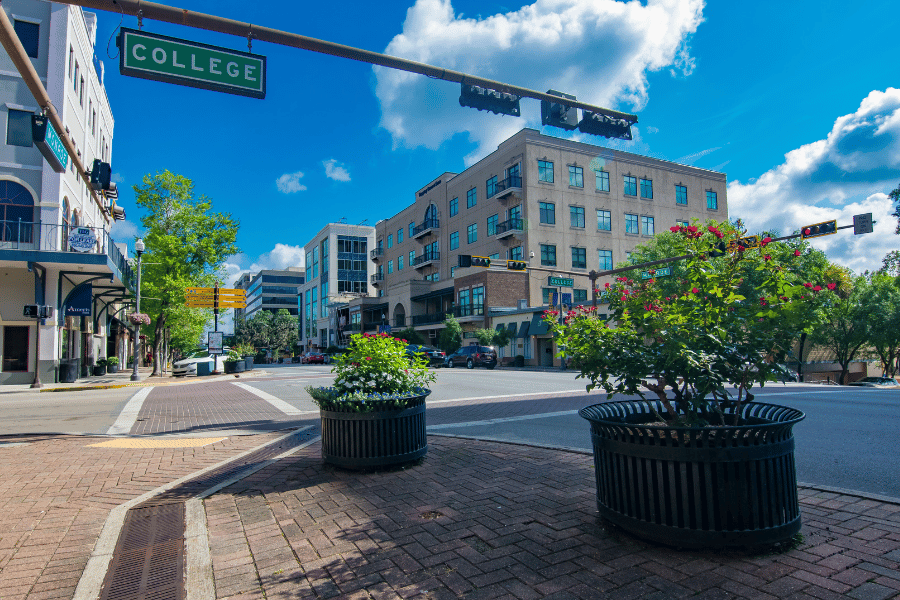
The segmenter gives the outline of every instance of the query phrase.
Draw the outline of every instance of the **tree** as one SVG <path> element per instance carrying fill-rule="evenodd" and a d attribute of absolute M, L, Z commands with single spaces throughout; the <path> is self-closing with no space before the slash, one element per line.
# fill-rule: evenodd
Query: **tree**
<path fill-rule="evenodd" d="M 292 348 L 294 344 L 299 338 L 299 333 L 297 317 L 291 315 L 287 309 L 279 309 L 272 320 L 270 332 L 270 346 L 279 350 Z"/>
<path fill-rule="evenodd" d="M 862 312 L 865 314 L 870 326 L 870 341 L 880 359 L 883 371 L 886 376 L 893 377 L 897 373 L 900 354 L 900 285 L 894 277 L 881 273 L 876 273 L 872 278 L 871 283 L 861 295 Z"/>
<path fill-rule="evenodd" d="M 458 350 L 462 344 L 462 329 L 457 319 L 452 314 L 447 314 L 443 323 L 445 328 L 440 331 L 438 347 L 448 355 Z"/>
<path fill-rule="evenodd" d="M 898 217 L 898 224 L 895 233 L 900 235 L 900 184 L 898 187 L 891 191 L 888 196 L 891 200 L 896 205 L 896 209 L 892 216 Z"/>
<path fill-rule="evenodd" d="M 412 327 L 407 328 L 396 332 L 391 333 L 392 336 L 399 339 L 406 340 L 408 344 L 425 345 L 426 341 L 420 333 Z"/>
<path fill-rule="evenodd" d="M 496 346 L 500 348 L 504 347 L 510 343 L 512 336 L 508 328 L 504 327 L 500 329 L 479 329 L 474 332 L 477 339 L 480 345 L 489 346 Z"/>
<path fill-rule="evenodd" d="M 154 357 L 153 375 L 159 375 L 159 350 L 166 328 L 172 329 L 172 340 L 197 339 L 212 315 L 209 309 L 185 309 L 185 287 L 211 287 L 219 280 L 224 278 L 221 268 L 226 258 L 239 251 L 235 243 L 239 222 L 226 213 L 211 213 L 212 203 L 205 196 L 195 197 L 193 183 L 189 178 L 166 171 L 145 175 L 142 184 L 133 186 L 136 204 L 144 209 L 145 214 L 141 219 L 146 250 L 143 257 L 144 267 L 142 277 L 142 307 L 154 320 L 152 348 Z"/>
<path fill-rule="evenodd" d="M 861 352 L 870 340 L 870 320 L 862 301 L 863 296 L 867 293 L 867 283 L 865 277 L 860 276 L 854 279 L 852 290 L 847 294 L 835 294 L 822 308 L 825 320 L 810 335 L 810 340 L 814 345 L 824 347 L 830 350 L 841 367 L 839 382 L 843 386 L 849 369 L 849 365 Z"/>

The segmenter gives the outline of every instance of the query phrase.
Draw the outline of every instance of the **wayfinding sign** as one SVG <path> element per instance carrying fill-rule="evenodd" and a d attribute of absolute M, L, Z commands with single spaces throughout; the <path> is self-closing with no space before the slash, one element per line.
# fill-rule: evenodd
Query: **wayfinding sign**
<path fill-rule="evenodd" d="M 117 41 L 120 52 L 120 73 L 124 75 L 263 99 L 266 94 L 266 57 L 248 53 L 126 28 L 122 28 Z"/>
<path fill-rule="evenodd" d="M 574 279 L 570 278 L 566 278 L 553 276 L 548 276 L 548 285 L 555 287 L 574 287 Z"/>
<path fill-rule="evenodd" d="M 58 173 L 64 173 L 68 165 L 68 153 L 63 143 L 50 123 L 48 117 L 41 115 L 32 115 L 32 130 L 33 142 L 48 162 L 53 170 Z"/>

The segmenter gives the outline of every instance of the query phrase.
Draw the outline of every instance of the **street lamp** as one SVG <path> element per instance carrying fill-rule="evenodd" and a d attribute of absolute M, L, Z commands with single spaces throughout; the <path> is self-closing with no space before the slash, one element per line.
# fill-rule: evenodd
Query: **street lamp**
<path fill-rule="evenodd" d="M 136 304 L 135 313 L 140 314 L 141 271 L 141 256 L 146 247 L 140 238 L 135 241 L 135 249 L 137 256 L 137 274 L 136 297 Z M 140 346 L 140 323 L 133 323 L 134 327 L 133 354 L 133 371 L 131 377 L 131 381 L 139 381 L 138 366 Z"/>

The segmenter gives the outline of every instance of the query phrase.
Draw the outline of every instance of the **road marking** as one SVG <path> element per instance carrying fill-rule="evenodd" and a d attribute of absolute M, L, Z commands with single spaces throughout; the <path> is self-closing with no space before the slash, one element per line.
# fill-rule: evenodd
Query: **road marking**
<path fill-rule="evenodd" d="M 237 382 L 232 382 L 232 384 L 251 393 L 268 402 L 277 409 L 286 414 L 295 416 L 305 414 L 309 414 L 303 412 L 286 402 L 268 393 L 243 383 Z"/>
<path fill-rule="evenodd" d="M 142 438 L 118 438 L 94 444 L 87 445 L 87 447 L 126 448 L 140 449 L 153 448 L 182 448 L 201 447 L 222 441 L 226 437 L 215 437 L 213 438 L 158 438 L 154 439 Z"/>
<path fill-rule="evenodd" d="M 107 435 L 121 435 L 129 433 L 135 424 L 144 401 L 154 387 L 143 387 L 134 394 L 123 409 L 116 421 L 107 431 Z"/>
<path fill-rule="evenodd" d="M 428 426 L 427 430 L 449 429 L 459 427 L 487 426 L 502 423 L 527 420 L 575 415 L 579 413 L 576 409 L 568 411 L 563 411 L 520 416 L 458 423 L 435 425 Z"/>
<path fill-rule="evenodd" d="M 523 398 L 535 396 L 554 396 L 564 394 L 580 393 L 587 394 L 583 387 L 575 390 L 567 390 L 547 392 L 541 392 L 521 394 L 514 394 L 474 397 L 460 398 L 458 399 L 426 401 L 429 405 L 441 403 L 452 403 L 472 401 L 511 398 Z"/>

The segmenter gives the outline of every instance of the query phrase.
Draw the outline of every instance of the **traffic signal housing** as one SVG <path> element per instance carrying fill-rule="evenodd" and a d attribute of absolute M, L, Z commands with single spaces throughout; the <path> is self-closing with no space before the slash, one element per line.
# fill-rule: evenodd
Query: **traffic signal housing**
<path fill-rule="evenodd" d="M 541 102 L 541 110 L 542 124 L 560 128 L 571 131 L 577 129 L 578 123 L 577 108 L 569 106 L 561 102 L 560 103 L 543 100 Z M 552 90 L 548 90 L 547 94 L 571 100 L 576 100 L 575 96 Z"/>
<path fill-rule="evenodd" d="M 739 238 L 728 243 L 729 250 L 733 252 L 739 250 L 740 248 L 747 249 L 755 248 L 760 246 L 760 240 L 758 236 L 746 236 L 748 237 Z"/>
<path fill-rule="evenodd" d="M 720 257 L 725 255 L 727 251 L 727 246 L 725 242 L 718 242 L 707 254 L 707 256 L 713 258 Z"/>
<path fill-rule="evenodd" d="M 520 116 L 520 96 L 474 85 L 461 84 L 461 93 L 459 100 L 460 106 L 475 108 L 479 110 L 485 110 L 497 114 L 504 114 L 516 117 Z"/>
<path fill-rule="evenodd" d="M 471 263 L 473 267 L 481 267 L 486 268 L 490 267 L 491 263 L 491 259 L 487 257 L 475 256 L 471 256 Z"/>
<path fill-rule="evenodd" d="M 460 254 L 462 255 L 458 255 L 458 267 L 463 268 L 472 266 L 472 255 L 464 255 Z"/>
<path fill-rule="evenodd" d="M 525 271 L 527 268 L 527 263 L 523 261 L 507 260 L 507 269 L 515 271 Z"/>
<path fill-rule="evenodd" d="M 631 126 L 633 123 L 626 120 L 588 111 L 583 111 L 583 118 L 578 124 L 578 129 L 583 133 L 603 136 L 609 138 L 615 138 L 627 140 L 632 140 Z"/>
<path fill-rule="evenodd" d="M 801 238 L 806 239 L 828 235 L 835 234 L 837 230 L 836 219 L 804 227 L 801 230 Z"/>
<path fill-rule="evenodd" d="M 100 159 L 94 159 L 90 176 L 91 186 L 95 191 L 106 190 L 110 190 L 111 180 L 111 167 L 109 163 L 102 162 Z"/>

